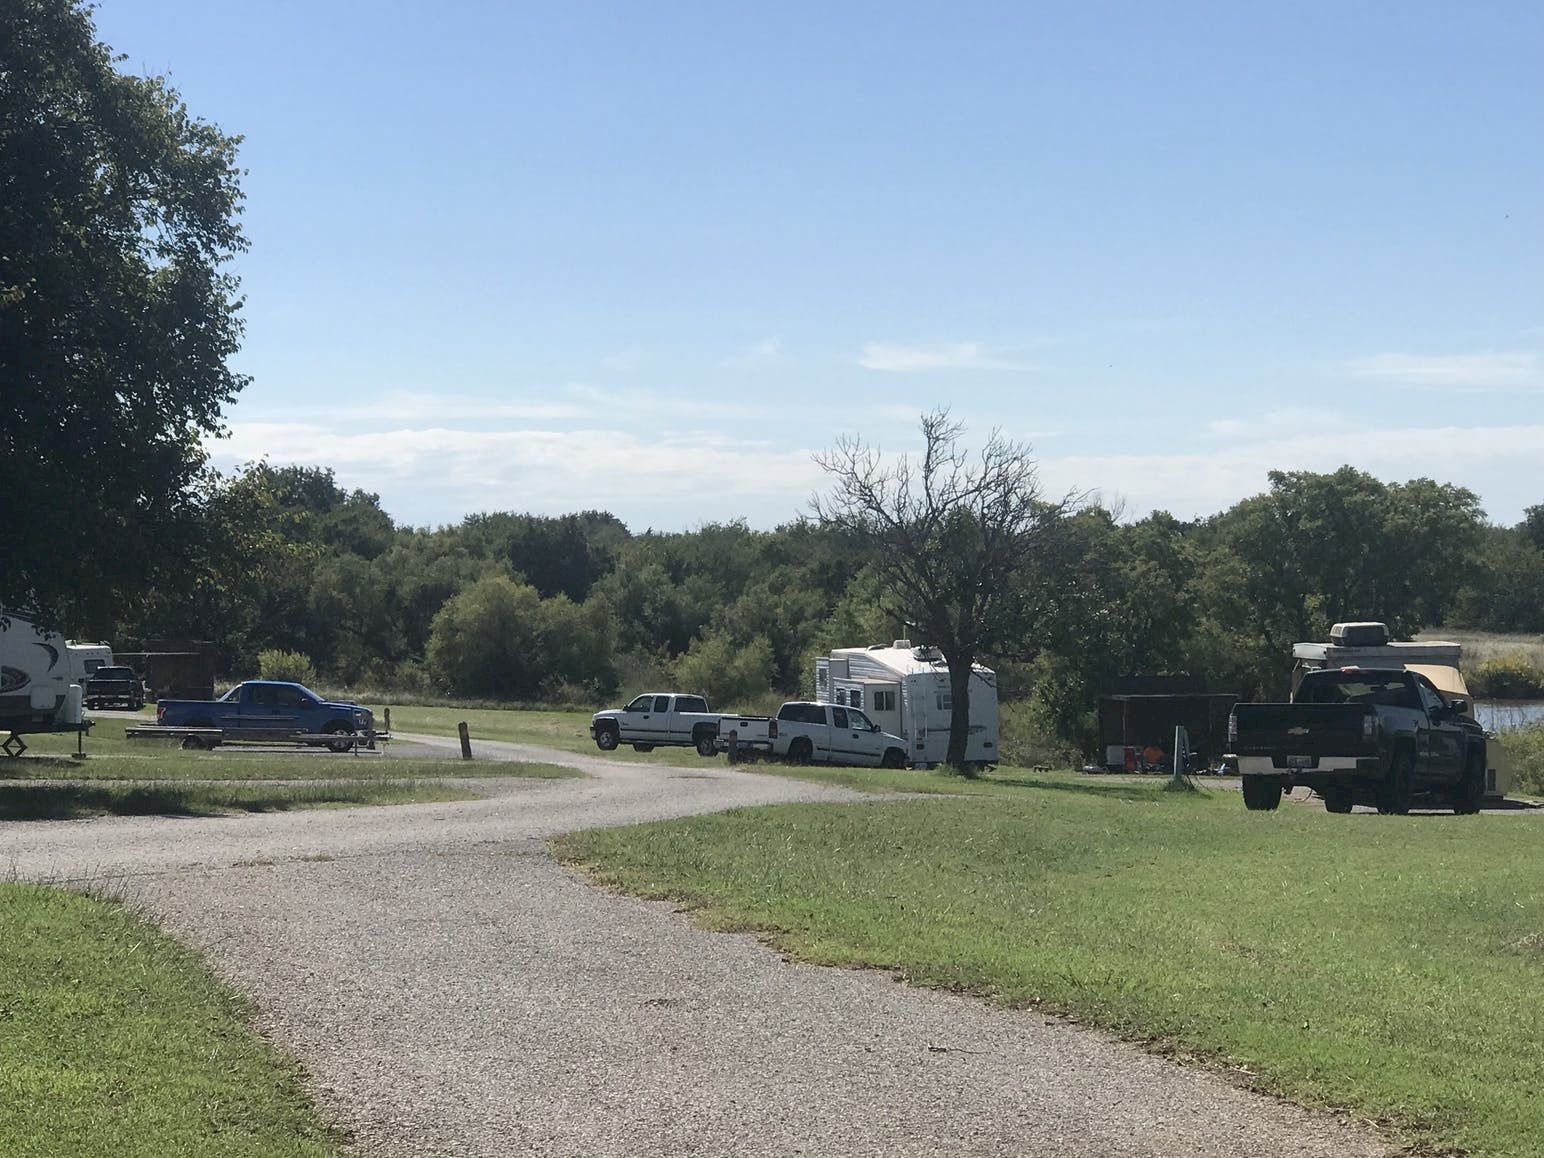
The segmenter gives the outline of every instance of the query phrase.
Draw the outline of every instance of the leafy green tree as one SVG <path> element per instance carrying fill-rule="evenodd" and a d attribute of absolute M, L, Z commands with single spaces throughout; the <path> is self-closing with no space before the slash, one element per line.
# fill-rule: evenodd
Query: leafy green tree
<path fill-rule="evenodd" d="M 964 428 L 940 408 L 922 417 L 924 450 L 919 464 L 904 456 L 889 461 L 858 437 L 845 437 L 815 460 L 832 479 L 832 491 L 814 502 L 820 520 L 860 544 L 886 592 L 886 609 L 897 619 L 918 625 L 923 641 L 941 648 L 949 669 L 952 699 L 951 735 L 945 762 L 963 772 L 970 719 L 969 681 L 977 656 L 1002 641 L 1019 620 L 1011 602 L 1038 561 L 1039 553 L 1071 502 L 1047 502 L 1042 496 L 1036 465 L 1026 445 L 1005 439 L 995 430 L 973 462 L 959 446 Z"/>
<path fill-rule="evenodd" d="M 729 710 L 765 695 L 772 689 L 778 671 L 772 645 L 765 636 L 759 635 L 742 644 L 725 635 L 714 634 L 696 641 L 674 664 L 674 676 L 677 687 L 702 693 L 717 708 Z"/>
<path fill-rule="evenodd" d="M 203 438 L 220 430 L 222 409 L 246 383 L 226 364 L 240 340 L 238 282 L 226 264 L 247 245 L 237 223 L 241 201 L 235 139 L 193 116 L 162 79 L 129 76 L 96 36 L 88 5 L 78 0 L 9 0 L 0 7 L 0 383 L 4 383 L 6 421 L 0 424 L 0 493 L 6 496 L 6 566 L 0 569 L 0 604 L 33 606 L 80 630 L 100 630 L 153 587 L 178 589 L 197 541 Z"/>
<path fill-rule="evenodd" d="M 1210 588 L 1216 599 L 1207 609 L 1223 628 L 1249 637 L 1283 674 L 1290 670 L 1293 642 L 1326 638 L 1330 625 L 1337 620 L 1375 620 L 1387 623 L 1396 637 L 1408 637 L 1426 624 L 1440 622 L 1461 588 L 1477 554 L 1484 521 L 1477 496 L 1464 488 L 1420 478 L 1404 484 L 1386 484 L 1348 465 L 1330 474 L 1271 471 L 1269 492 L 1245 500 L 1211 521 L 1219 570 L 1231 570 L 1237 583 L 1228 591 Z M 1224 558 L 1230 553 L 1240 565 L 1230 568 Z"/>

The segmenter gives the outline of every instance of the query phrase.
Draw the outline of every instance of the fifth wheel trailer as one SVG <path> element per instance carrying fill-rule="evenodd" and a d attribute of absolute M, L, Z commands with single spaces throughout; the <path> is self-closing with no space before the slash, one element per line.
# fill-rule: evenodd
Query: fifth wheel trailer
<path fill-rule="evenodd" d="M 906 639 L 865 647 L 836 649 L 816 660 L 816 701 L 859 708 L 883 731 L 906 738 L 909 764 L 934 766 L 946 760 L 952 719 L 952 692 L 947 663 L 937 647 L 915 646 Z M 967 763 L 986 765 L 999 763 L 1000 728 L 996 676 L 991 669 L 974 664 L 970 681 L 970 728 L 965 754 Z"/>

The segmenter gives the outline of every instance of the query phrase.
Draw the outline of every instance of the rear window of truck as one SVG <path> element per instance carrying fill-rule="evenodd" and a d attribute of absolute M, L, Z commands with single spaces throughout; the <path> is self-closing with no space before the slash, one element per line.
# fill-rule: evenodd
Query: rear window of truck
<path fill-rule="evenodd" d="M 1303 678 L 1295 702 L 1313 704 L 1362 704 L 1420 709 L 1421 705 L 1418 694 L 1407 676 L 1377 676 L 1367 672 L 1337 672 Z"/>

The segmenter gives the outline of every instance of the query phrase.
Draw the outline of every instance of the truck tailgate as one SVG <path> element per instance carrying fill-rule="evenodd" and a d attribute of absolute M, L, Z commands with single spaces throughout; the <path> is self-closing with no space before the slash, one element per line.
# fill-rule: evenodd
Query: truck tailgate
<path fill-rule="evenodd" d="M 1267 704 L 1239 704 L 1234 708 L 1237 730 L 1235 747 L 1237 755 L 1328 756 L 1375 755 L 1377 750 L 1375 738 L 1367 734 L 1365 722 L 1374 709 L 1364 704 Z"/>

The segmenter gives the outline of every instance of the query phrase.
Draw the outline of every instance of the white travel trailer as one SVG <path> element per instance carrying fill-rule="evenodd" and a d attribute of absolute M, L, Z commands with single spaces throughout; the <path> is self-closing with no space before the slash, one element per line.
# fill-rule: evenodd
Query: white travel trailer
<path fill-rule="evenodd" d="M 82 725 L 82 689 L 72 673 L 68 645 L 61 635 L 40 628 L 26 615 L 0 610 L 0 731 L 18 735 L 25 732 L 79 730 Z"/>
<path fill-rule="evenodd" d="M 910 640 L 861 648 L 834 649 L 829 656 L 816 658 L 816 700 L 861 708 L 880 729 L 907 739 L 912 765 L 937 765 L 947 757 L 952 711 L 952 694 L 948 669 L 942 653 L 936 647 L 914 646 Z M 971 764 L 996 764 L 999 760 L 1000 726 L 995 672 L 979 664 L 974 666 L 970 683 L 970 729 L 965 758 Z"/>

